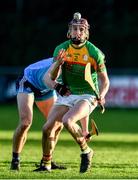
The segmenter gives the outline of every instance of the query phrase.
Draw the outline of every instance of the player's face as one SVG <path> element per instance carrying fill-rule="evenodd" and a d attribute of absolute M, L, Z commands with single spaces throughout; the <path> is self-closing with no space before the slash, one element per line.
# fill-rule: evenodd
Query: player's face
<path fill-rule="evenodd" d="M 86 28 L 84 26 L 80 25 L 72 25 L 71 31 L 70 36 L 71 34 L 71 39 L 74 39 L 74 41 L 80 41 L 80 43 L 83 43 L 85 41 L 86 37 Z"/>

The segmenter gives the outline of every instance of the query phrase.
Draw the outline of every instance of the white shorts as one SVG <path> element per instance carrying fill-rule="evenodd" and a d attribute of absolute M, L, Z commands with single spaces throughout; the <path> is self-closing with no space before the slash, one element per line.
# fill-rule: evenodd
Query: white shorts
<path fill-rule="evenodd" d="M 92 107 L 95 106 L 96 108 L 97 104 L 96 101 L 96 97 L 92 95 L 86 94 L 82 94 L 84 95 L 76 95 L 62 96 L 58 96 L 58 98 L 55 104 L 56 105 L 63 105 L 67 106 L 72 107 L 79 102 L 83 100 L 84 101 L 88 102 L 90 108 L 89 112 L 91 113 L 94 108 Z"/>

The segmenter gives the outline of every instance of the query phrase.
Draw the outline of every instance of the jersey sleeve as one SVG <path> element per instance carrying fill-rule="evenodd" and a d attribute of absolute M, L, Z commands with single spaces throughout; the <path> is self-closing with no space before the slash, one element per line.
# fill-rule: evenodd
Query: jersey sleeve
<path fill-rule="evenodd" d="M 97 72 L 102 72 L 106 71 L 105 60 L 105 56 L 103 52 L 101 50 L 91 43 L 89 43 L 88 46 L 89 46 L 89 50 L 90 56 L 91 56 L 95 59 L 97 66 Z"/>
<path fill-rule="evenodd" d="M 66 50 L 67 49 L 69 45 L 69 41 L 66 41 L 56 47 L 53 54 L 54 59 L 58 56 L 59 52 L 61 49 L 65 49 Z"/>
<path fill-rule="evenodd" d="M 105 60 L 105 56 L 102 51 L 98 49 L 98 58 L 97 63 L 98 61 L 97 67 L 97 71 L 100 72 L 105 72 L 106 71 Z"/>

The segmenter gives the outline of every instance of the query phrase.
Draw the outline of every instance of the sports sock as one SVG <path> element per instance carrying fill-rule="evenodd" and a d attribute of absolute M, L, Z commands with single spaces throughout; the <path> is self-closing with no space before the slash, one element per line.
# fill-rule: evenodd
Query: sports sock
<path fill-rule="evenodd" d="M 44 161 L 43 159 L 44 166 L 48 168 L 46 169 L 51 169 L 51 160 L 47 161 Z"/>
<path fill-rule="evenodd" d="M 21 154 L 13 152 L 12 155 L 12 159 L 15 161 L 19 161 L 20 159 L 19 155 Z"/>
<path fill-rule="evenodd" d="M 82 151 L 82 154 L 86 154 L 90 152 L 91 150 L 88 146 L 86 149 Z"/>
<path fill-rule="evenodd" d="M 88 146 L 86 141 L 85 138 L 83 138 L 80 143 L 80 147 L 83 154 L 84 153 L 90 152 L 90 150 L 89 146 Z"/>
<path fill-rule="evenodd" d="M 51 167 L 52 155 L 43 155 L 42 160 L 44 164 L 44 166 L 45 166 L 49 169 L 51 169 Z"/>

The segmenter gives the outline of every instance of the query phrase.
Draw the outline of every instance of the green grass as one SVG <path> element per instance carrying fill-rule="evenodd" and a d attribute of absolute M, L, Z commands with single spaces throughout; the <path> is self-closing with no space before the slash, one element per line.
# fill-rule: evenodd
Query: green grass
<path fill-rule="evenodd" d="M 93 160 L 93 164 L 91 170 L 84 174 L 79 174 L 80 155 L 80 151 L 78 145 L 74 141 L 68 132 L 64 129 L 62 132 L 54 153 L 54 160 L 59 163 L 66 166 L 68 170 L 55 170 L 50 173 L 43 172 L 39 173 L 35 172 L 31 172 L 35 169 L 35 164 L 40 162 L 42 152 L 41 147 L 41 131 L 43 123 L 44 123 L 42 115 L 35 108 L 34 117 L 34 122 L 30 131 L 29 132 L 27 141 L 21 155 L 21 168 L 20 172 L 14 172 L 9 169 L 10 165 L 12 149 L 12 138 L 13 132 L 18 122 L 18 116 L 17 112 L 16 105 L 12 104 L 8 105 L 1 105 L 0 108 L 1 119 L 0 132 L 0 179 L 138 179 L 138 127 L 137 122 L 138 112 L 136 109 L 132 110 L 111 109 L 107 109 L 104 115 L 100 114 L 98 108 L 95 112 L 93 116 L 98 126 L 100 133 L 98 137 L 95 136 L 91 142 L 89 142 L 90 147 L 92 147 L 95 153 Z"/>

